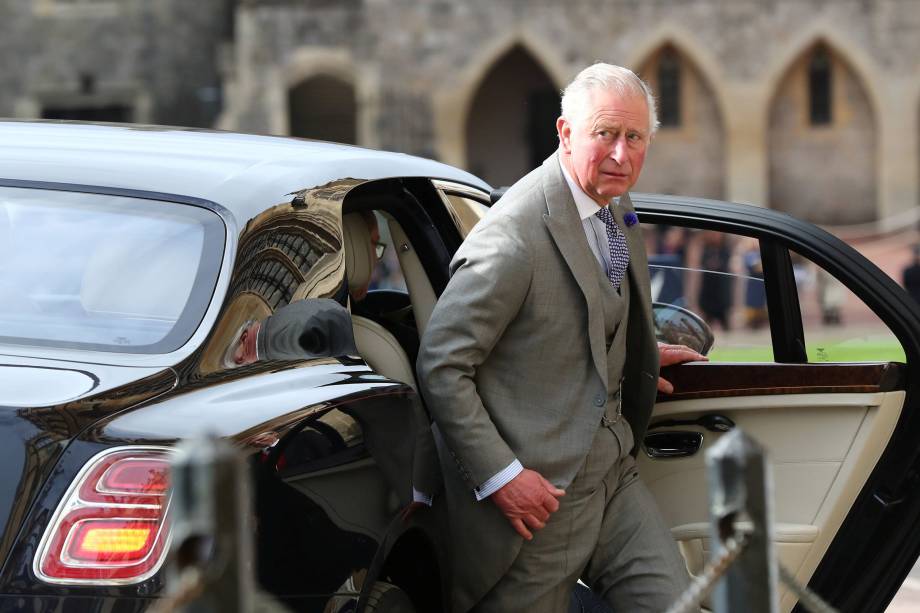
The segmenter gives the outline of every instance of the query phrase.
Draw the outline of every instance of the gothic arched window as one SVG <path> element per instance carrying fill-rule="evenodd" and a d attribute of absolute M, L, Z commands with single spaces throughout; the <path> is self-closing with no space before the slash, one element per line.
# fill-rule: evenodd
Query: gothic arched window
<path fill-rule="evenodd" d="M 681 123 L 681 63 L 677 52 L 671 48 L 667 48 L 662 53 L 659 60 L 657 70 L 657 77 L 659 92 L 659 122 L 662 127 L 679 127 Z"/>
<path fill-rule="evenodd" d="M 357 103 L 355 91 L 351 84 L 335 77 L 323 75 L 317 75 L 299 83 L 288 92 L 289 134 L 293 136 L 350 144 L 357 144 Z"/>
<path fill-rule="evenodd" d="M 831 61 L 828 51 L 823 47 L 819 47 L 811 56 L 808 66 L 809 119 L 811 125 L 826 125 L 832 123 L 833 119 L 832 110 L 832 70 Z"/>

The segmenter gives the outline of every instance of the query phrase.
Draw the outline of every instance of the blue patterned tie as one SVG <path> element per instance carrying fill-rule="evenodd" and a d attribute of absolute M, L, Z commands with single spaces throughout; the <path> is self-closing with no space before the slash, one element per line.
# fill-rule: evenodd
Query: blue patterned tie
<path fill-rule="evenodd" d="M 621 282 L 624 277 L 629 261 L 629 253 L 625 235 L 617 225 L 608 207 L 601 207 L 595 215 L 605 224 L 610 258 L 610 265 L 608 271 L 608 278 L 614 288 L 619 289 Z"/>

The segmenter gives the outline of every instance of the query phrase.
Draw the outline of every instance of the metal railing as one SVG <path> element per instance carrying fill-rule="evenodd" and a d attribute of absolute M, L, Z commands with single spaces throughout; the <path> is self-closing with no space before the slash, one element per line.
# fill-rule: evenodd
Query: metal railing
<path fill-rule="evenodd" d="M 797 582 L 793 575 L 777 562 L 773 541 L 773 481 L 765 450 L 742 430 L 736 428 L 718 440 L 706 453 L 710 508 L 710 530 L 713 546 L 713 558 L 689 587 L 669 609 L 667 613 L 687 613 L 699 610 L 704 599 L 713 591 L 713 613 L 776 613 L 778 604 L 776 587 L 780 579 L 797 597 L 800 605 L 813 613 L 837 613 L 834 609 L 808 588 Z"/>
<path fill-rule="evenodd" d="M 239 450 L 228 442 L 217 438 L 186 441 L 180 445 L 171 467 L 171 539 L 166 568 L 166 594 L 152 610 L 156 613 L 175 612 L 194 613 L 281 613 L 287 610 L 257 588 L 254 570 L 252 508 L 250 472 Z"/>

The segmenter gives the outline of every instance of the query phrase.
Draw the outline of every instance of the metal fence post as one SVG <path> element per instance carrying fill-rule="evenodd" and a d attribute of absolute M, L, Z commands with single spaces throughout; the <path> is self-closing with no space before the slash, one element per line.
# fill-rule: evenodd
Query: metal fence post
<path fill-rule="evenodd" d="M 170 514 L 172 538 L 166 572 L 168 600 L 172 600 L 170 608 L 189 613 L 250 613 L 254 610 L 256 589 L 253 560 L 253 537 L 249 471 L 239 451 L 226 441 L 210 438 L 189 441 L 180 445 L 171 469 L 172 493 Z"/>
<path fill-rule="evenodd" d="M 762 447 L 739 429 L 734 429 L 714 444 L 706 454 L 706 462 L 710 487 L 710 504 L 711 530 L 714 557 L 723 551 L 727 540 L 744 534 L 745 548 L 716 587 L 713 600 L 715 613 L 775 613 L 777 606 L 776 598 L 777 568 L 773 545 L 772 476 Z"/>

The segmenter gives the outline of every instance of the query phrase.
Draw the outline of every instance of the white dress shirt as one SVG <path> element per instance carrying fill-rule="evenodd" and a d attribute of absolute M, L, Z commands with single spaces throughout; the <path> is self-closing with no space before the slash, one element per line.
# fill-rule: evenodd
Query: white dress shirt
<path fill-rule="evenodd" d="M 611 265 L 606 226 L 602 220 L 596 215 L 601 207 L 584 192 L 574 181 L 564 166 L 562 166 L 562 172 L 571 191 L 580 217 L 589 247 L 601 266 L 606 277 L 608 275 Z M 610 206 L 616 206 L 618 199 L 614 198 Z"/>

